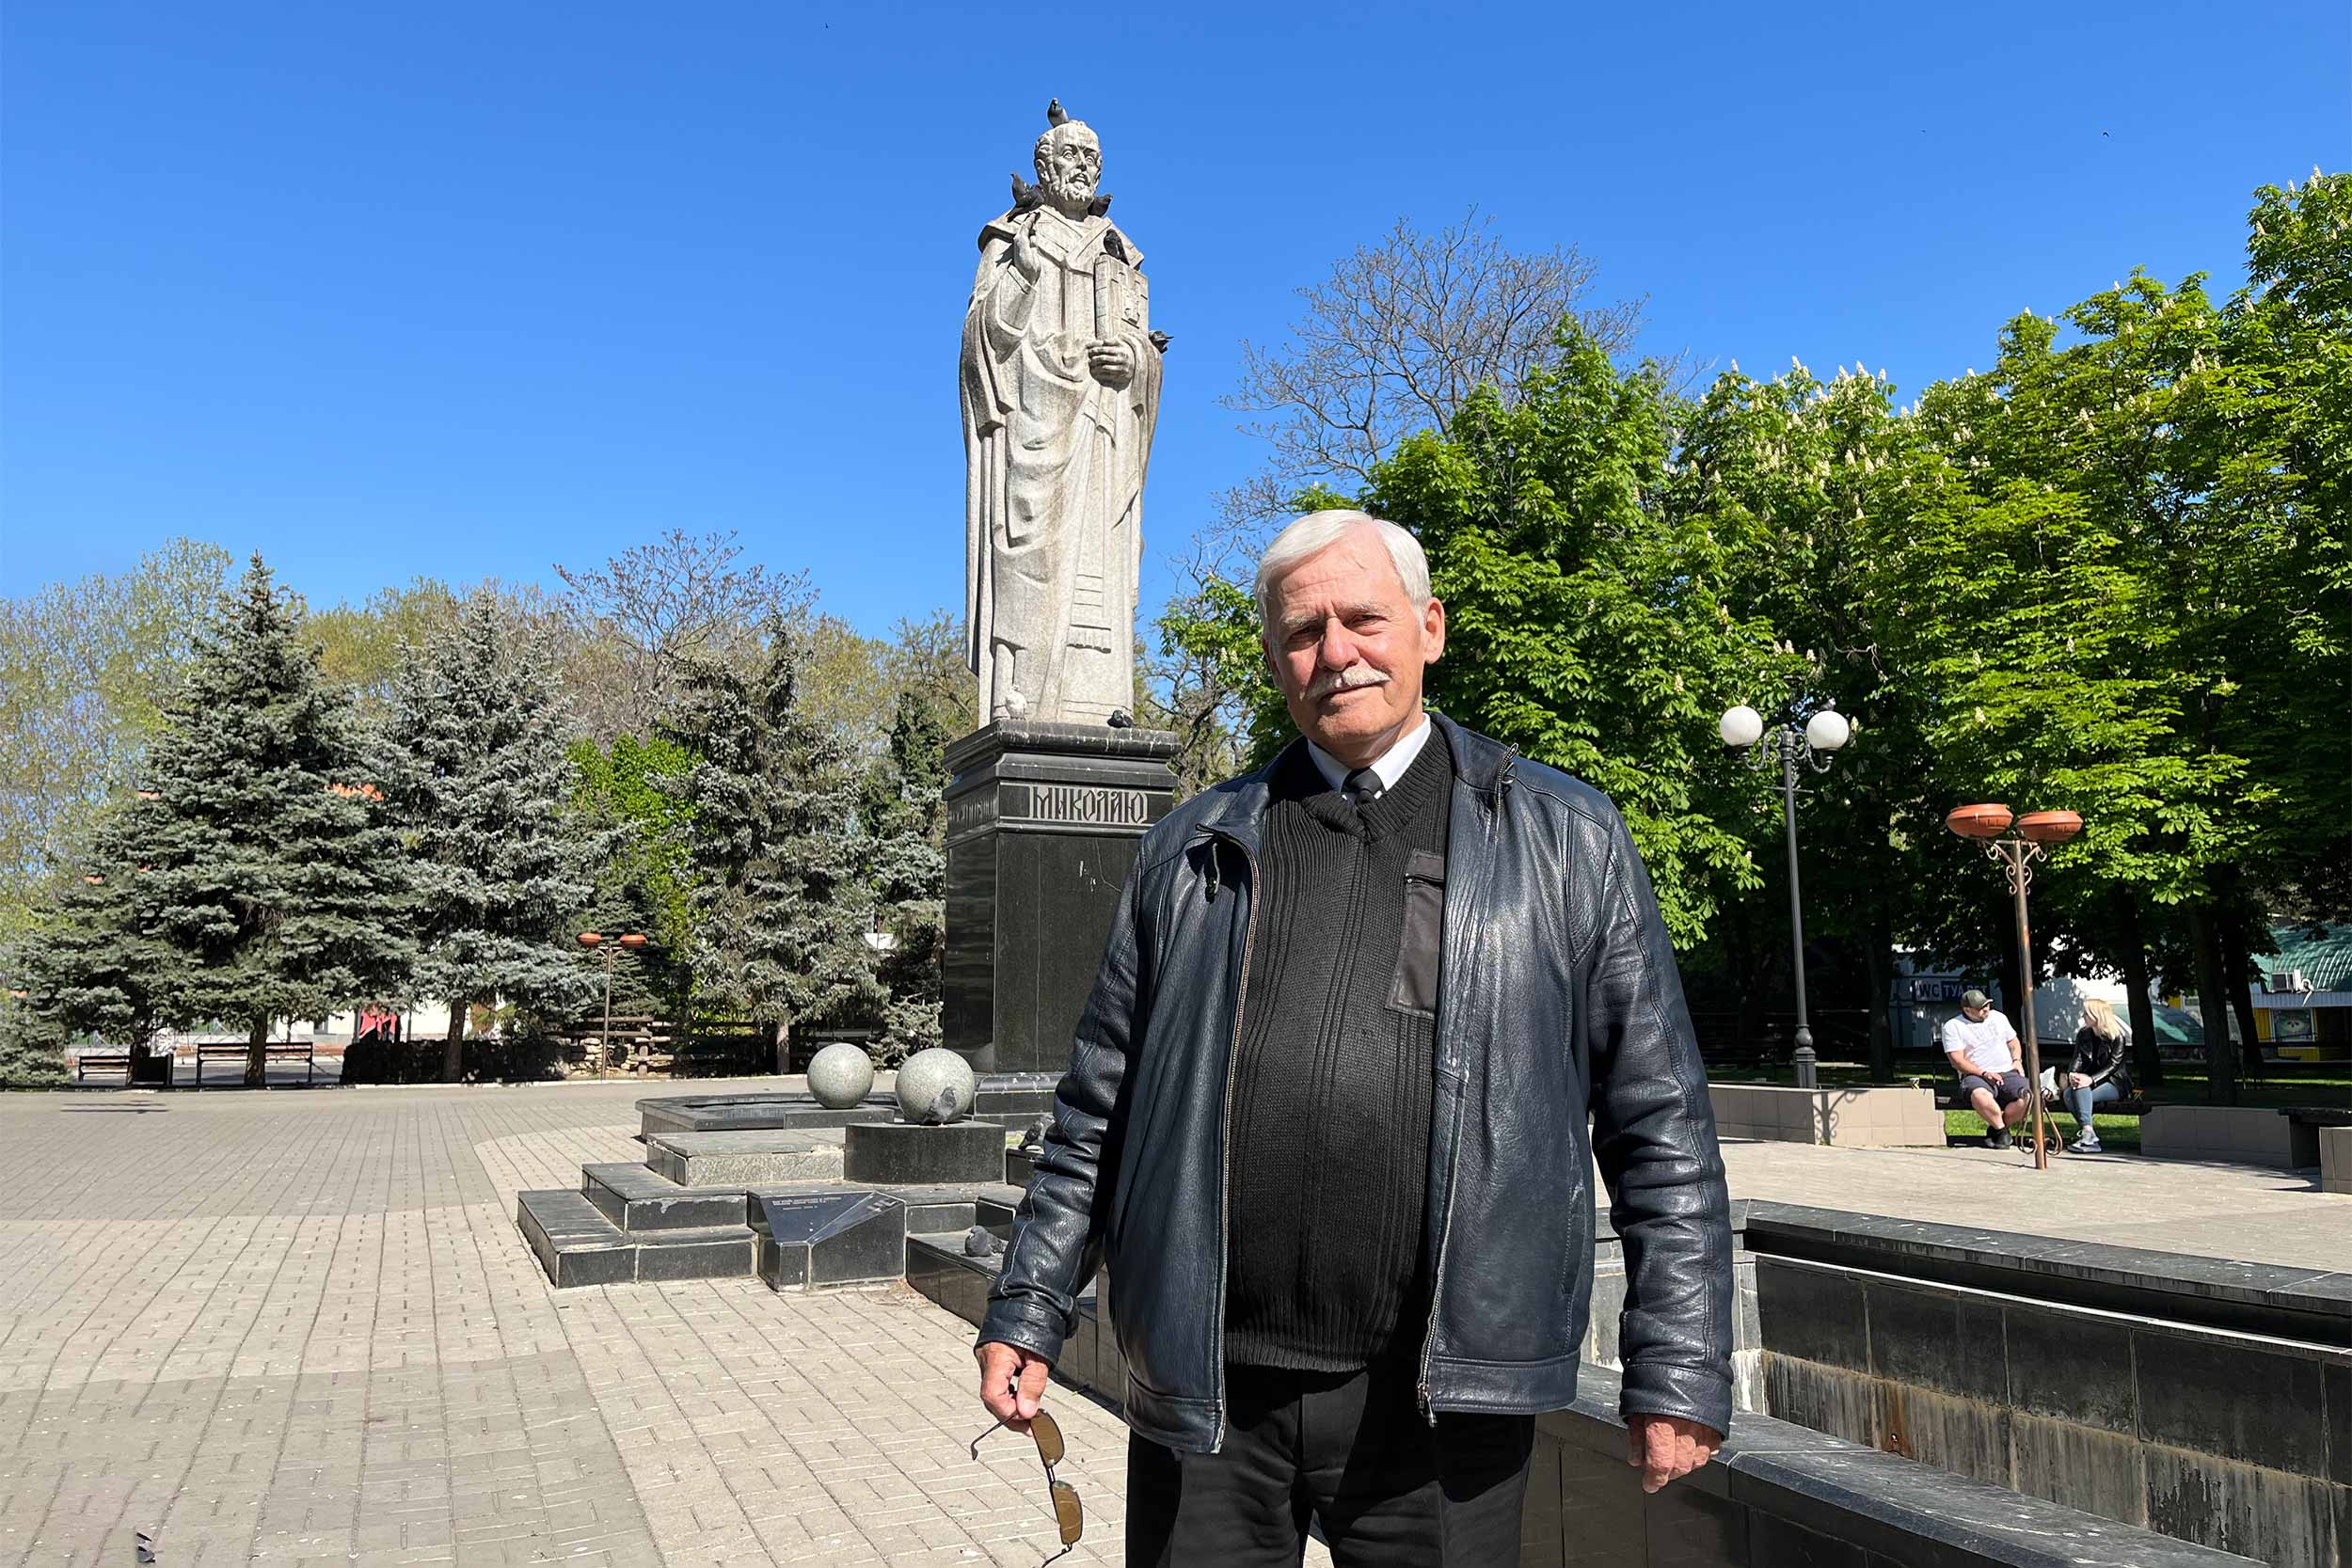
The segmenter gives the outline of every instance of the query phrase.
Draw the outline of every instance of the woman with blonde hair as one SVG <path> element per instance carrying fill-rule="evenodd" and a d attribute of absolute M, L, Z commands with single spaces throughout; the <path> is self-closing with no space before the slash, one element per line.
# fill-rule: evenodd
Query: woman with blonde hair
<path fill-rule="evenodd" d="M 2107 1001 L 2094 998 L 2085 1001 L 2082 1023 L 2074 1039 L 2074 1053 L 2065 1078 L 2063 1095 L 2080 1128 L 2078 1138 L 2068 1146 L 2075 1153 L 2095 1153 L 2101 1150 L 2094 1121 L 2094 1106 L 2122 1098 L 2128 1081 L 2127 1052 L 2129 1031 Z"/>

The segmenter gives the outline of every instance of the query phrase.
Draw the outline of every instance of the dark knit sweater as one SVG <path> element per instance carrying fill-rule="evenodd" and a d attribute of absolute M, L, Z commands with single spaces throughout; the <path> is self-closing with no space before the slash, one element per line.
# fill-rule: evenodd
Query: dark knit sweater
<path fill-rule="evenodd" d="M 1259 855 L 1256 920 L 1232 1086 L 1226 1355 L 1234 1364 L 1343 1371 L 1418 1347 L 1427 1309 L 1424 1238 L 1438 925 L 1453 761 L 1443 736 L 1434 731 L 1405 776 L 1377 799 L 1359 807 L 1327 785 L 1301 742 L 1278 766 Z"/>

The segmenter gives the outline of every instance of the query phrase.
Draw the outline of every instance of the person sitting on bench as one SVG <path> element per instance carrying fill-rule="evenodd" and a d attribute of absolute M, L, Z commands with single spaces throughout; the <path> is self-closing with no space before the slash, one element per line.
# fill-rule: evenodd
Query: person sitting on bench
<path fill-rule="evenodd" d="M 2095 1153 L 2102 1150 L 2093 1117 L 2095 1104 L 2121 1099 L 2128 1083 L 2126 1053 L 2129 1033 L 2110 1004 L 2101 999 L 2088 999 L 2084 1005 L 2083 1022 L 2074 1038 L 2074 1053 L 2064 1081 L 2063 1096 L 2079 1125 L 2079 1137 L 2068 1146 L 2074 1152 Z"/>
<path fill-rule="evenodd" d="M 2027 1082 L 2022 1069 L 2019 1039 L 2006 1016 L 1991 1006 L 1990 998 L 1980 990 L 1970 989 L 1962 995 L 1960 1014 L 1944 1022 L 1941 1045 L 1960 1078 L 1962 1090 L 1987 1126 L 1986 1147 L 2004 1149 L 2011 1144 L 2010 1130 L 2025 1118 L 2030 1109 Z"/>

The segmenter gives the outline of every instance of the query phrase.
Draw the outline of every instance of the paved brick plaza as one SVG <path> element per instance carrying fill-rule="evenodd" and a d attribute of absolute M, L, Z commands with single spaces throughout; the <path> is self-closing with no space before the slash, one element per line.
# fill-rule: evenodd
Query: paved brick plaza
<path fill-rule="evenodd" d="M 1052 1546 L 1032 1451 L 1000 1435 L 974 1465 L 962 1447 L 981 1423 L 969 1392 L 968 1328 L 907 1291 L 778 1297 L 755 1280 L 550 1291 L 512 1222 L 518 1189 L 575 1185 L 583 1161 L 635 1161 L 635 1085 L 0 1097 L 0 1564 L 131 1563 L 135 1528 L 154 1536 L 159 1568 L 249 1562 L 1037 1563 Z M 1977 1223 L 1997 1164 L 2042 1231 L 2311 1265 L 2352 1253 L 2352 1198 L 2319 1196 L 2301 1176 L 2122 1160 L 2069 1162 L 2048 1179 L 1988 1151 L 1870 1151 L 1736 1144 L 1728 1148 L 1737 1195 Z M 1089 1513 L 1089 1543 L 1064 1562 L 1116 1562 L 1124 1429 L 1099 1407 L 1062 1390 L 1056 1402 Z"/>

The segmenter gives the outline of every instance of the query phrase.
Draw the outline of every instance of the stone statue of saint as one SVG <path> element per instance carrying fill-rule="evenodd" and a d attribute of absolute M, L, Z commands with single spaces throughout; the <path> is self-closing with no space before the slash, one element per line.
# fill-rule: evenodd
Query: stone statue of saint
<path fill-rule="evenodd" d="M 967 613 L 970 658 L 987 718 L 1103 723 L 1132 706 L 1134 627 L 1140 553 L 1140 502 L 1159 400 L 1163 338 L 1152 334 L 1140 252 L 1105 215 L 1110 198 L 1097 195 L 1102 151 L 1092 130 L 1063 113 L 1057 100 L 1048 109 L 1049 130 L 1035 143 L 1036 185 L 1013 177 L 1014 205 L 980 231 L 981 257 L 962 331 L 960 381 L 967 470 Z"/>

